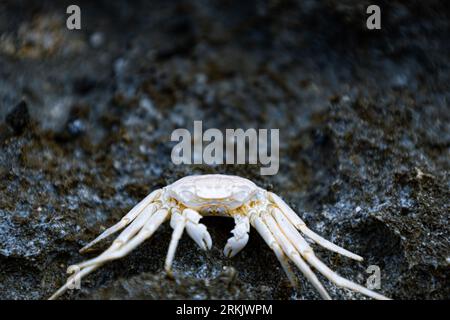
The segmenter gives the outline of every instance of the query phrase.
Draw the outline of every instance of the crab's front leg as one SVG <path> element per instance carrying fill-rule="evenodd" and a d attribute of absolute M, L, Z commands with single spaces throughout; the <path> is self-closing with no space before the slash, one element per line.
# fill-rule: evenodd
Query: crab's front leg
<path fill-rule="evenodd" d="M 180 211 L 178 208 L 173 208 L 172 212 L 170 224 L 173 230 L 172 236 L 165 262 L 165 269 L 168 274 L 171 274 L 171 268 L 172 264 L 178 244 L 181 237 L 185 228 L 187 222 L 184 215 Z"/>
<path fill-rule="evenodd" d="M 233 235 L 233 237 L 229 238 L 225 247 L 224 252 L 225 256 L 229 257 L 233 257 L 245 247 L 249 239 L 250 224 L 249 219 L 246 215 L 238 214 L 234 215 L 235 224 L 235 228 L 231 232 Z"/>
<path fill-rule="evenodd" d="M 184 209 L 182 213 L 177 207 L 172 212 L 171 220 L 170 224 L 174 231 L 173 232 L 166 259 L 165 265 L 165 269 L 168 274 L 171 274 L 171 267 L 179 241 L 185 228 L 186 228 L 189 235 L 203 250 L 210 249 L 212 245 L 212 239 L 205 226 L 199 222 L 202 217 L 198 212 L 188 208 Z"/>

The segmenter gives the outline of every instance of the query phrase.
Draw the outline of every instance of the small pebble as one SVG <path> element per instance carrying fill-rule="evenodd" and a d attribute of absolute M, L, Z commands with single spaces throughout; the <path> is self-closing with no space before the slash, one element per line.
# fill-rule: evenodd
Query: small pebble
<path fill-rule="evenodd" d="M 104 34 L 101 32 L 96 32 L 92 34 L 89 40 L 90 43 L 93 48 L 97 48 L 101 47 L 104 43 L 105 39 L 104 38 Z"/>

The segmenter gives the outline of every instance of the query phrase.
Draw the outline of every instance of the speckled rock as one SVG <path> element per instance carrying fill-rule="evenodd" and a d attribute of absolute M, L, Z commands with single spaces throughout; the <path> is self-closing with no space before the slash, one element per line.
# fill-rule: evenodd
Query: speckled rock
<path fill-rule="evenodd" d="M 0 19 L 0 299 L 45 299 L 65 282 L 67 266 L 95 255 L 80 256 L 78 249 L 115 222 L 148 193 L 189 174 L 224 173 L 241 175 L 282 196 L 312 228 L 323 236 L 365 257 L 361 264 L 317 248 L 317 255 L 339 274 L 364 285 L 369 264 L 381 267 L 381 293 L 396 299 L 450 299 L 450 286 L 447 259 L 450 255 L 449 204 L 450 133 L 449 46 L 446 36 L 449 26 L 447 5 L 439 1 L 391 1 L 383 7 L 382 31 L 368 32 L 364 27 L 364 2 L 357 1 L 249 1 L 233 4 L 228 1 L 178 1 L 168 4 L 164 1 L 79 1 L 83 14 L 83 30 L 71 32 L 65 31 L 63 6 L 71 1 L 41 1 L 37 2 L 3 1 Z M 153 237 L 125 258 L 106 265 L 82 281 L 82 290 L 63 295 L 68 299 L 296 299 L 318 299 L 316 291 L 300 276 L 301 290 L 292 290 L 272 252 L 253 230 L 247 248 L 231 260 L 221 254 L 234 223 L 229 219 L 204 218 L 213 239 L 213 250 L 203 253 L 187 236 L 183 237 L 174 262 L 175 279 L 167 278 L 162 269 L 171 234 L 170 225 L 163 225 Z M 280 128 L 280 172 L 275 176 L 260 176 L 258 166 L 175 166 L 171 161 L 170 133 L 178 127 L 192 128 L 194 120 L 203 120 L 204 128 Z M 335 299 L 359 299 L 363 296 L 339 288 L 319 276 Z"/>

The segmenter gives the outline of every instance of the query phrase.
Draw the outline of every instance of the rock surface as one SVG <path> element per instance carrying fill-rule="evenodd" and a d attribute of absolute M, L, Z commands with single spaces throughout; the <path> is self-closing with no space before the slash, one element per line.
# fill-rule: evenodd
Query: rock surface
<path fill-rule="evenodd" d="M 381 293 L 396 299 L 450 299 L 449 267 L 446 260 L 450 255 L 449 205 L 450 129 L 449 6 L 439 1 L 391 1 L 382 5 L 382 31 L 367 31 L 365 25 L 367 1 L 248 1 L 242 2 L 176 1 L 170 5 L 163 1 L 81 1 L 83 30 L 65 30 L 65 9 L 69 1 L 38 1 L 1 1 L 0 20 L 0 299 L 45 299 L 66 281 L 66 266 L 85 259 L 77 250 L 119 219 L 151 190 L 162 187 L 188 174 L 221 173 L 241 175 L 282 196 L 317 233 L 365 257 L 361 264 L 317 248 L 318 257 L 342 275 L 364 285 L 369 264 L 381 267 Z M 185 235 L 174 262 L 175 279 L 167 278 L 162 269 L 171 233 L 169 225 L 163 225 L 154 237 L 125 258 L 108 264 L 82 281 L 82 290 L 66 294 L 63 298 L 160 299 L 182 298 L 195 299 L 317 299 L 319 294 L 301 277 L 301 290 L 292 291 L 273 253 L 253 230 L 247 248 L 233 259 L 224 258 L 222 251 L 233 225 L 232 220 L 204 218 L 214 241 L 212 251 L 203 252 Z M 193 120 L 203 120 L 204 128 L 280 128 L 280 173 L 275 176 L 260 176 L 258 166 L 174 166 L 171 161 L 170 133 L 178 127 L 192 128 Z M 336 287 L 321 277 L 334 299 L 357 299 L 363 296 Z"/>

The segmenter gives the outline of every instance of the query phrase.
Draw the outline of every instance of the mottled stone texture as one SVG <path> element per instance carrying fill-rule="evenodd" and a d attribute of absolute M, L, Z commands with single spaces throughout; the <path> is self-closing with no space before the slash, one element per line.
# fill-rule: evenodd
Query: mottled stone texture
<path fill-rule="evenodd" d="M 382 31 L 365 30 L 365 1 L 81 1 L 83 30 L 74 32 L 65 31 L 65 1 L 1 1 L 0 16 L 0 299 L 44 299 L 66 280 L 65 267 L 86 258 L 77 250 L 118 219 L 147 193 L 189 174 L 220 173 L 239 174 L 284 197 L 313 230 L 366 258 L 361 264 L 317 248 L 320 258 L 342 275 L 364 285 L 367 265 L 379 265 L 382 278 L 380 292 L 395 299 L 448 299 L 450 287 L 447 259 L 450 255 L 449 208 L 450 117 L 449 8 L 445 1 L 379 1 L 382 8 Z M 224 259 L 222 251 L 234 223 L 226 219 L 205 218 L 214 242 L 211 252 L 203 252 L 185 235 L 174 260 L 175 280 L 164 276 L 163 264 L 172 230 L 165 224 L 154 237 L 125 258 L 108 264 L 82 281 L 82 291 L 65 294 L 68 299 L 105 298 L 169 298 L 316 299 L 318 293 L 301 277 L 301 290 L 292 291 L 273 253 L 253 230 L 248 247 L 233 259 Z M 281 154 L 279 175 L 260 177 L 258 166 L 174 166 L 170 160 L 170 134 L 176 127 L 192 128 L 193 120 L 203 120 L 205 128 L 280 128 Z M 355 299 L 363 297 L 336 287 L 321 277 L 335 299 Z"/>

